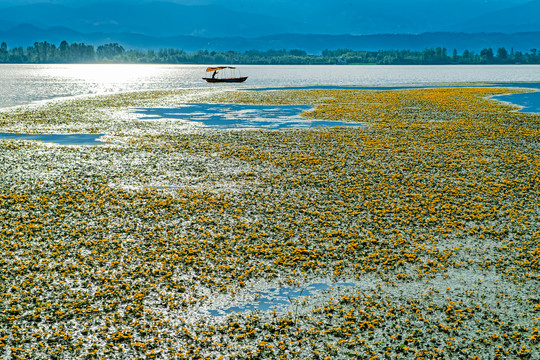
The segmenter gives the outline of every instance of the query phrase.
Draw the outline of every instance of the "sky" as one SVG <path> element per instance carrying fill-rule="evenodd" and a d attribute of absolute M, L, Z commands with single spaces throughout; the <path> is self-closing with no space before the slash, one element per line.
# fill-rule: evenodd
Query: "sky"
<path fill-rule="evenodd" d="M 185 48 L 206 46 L 214 48 L 225 38 L 227 45 L 238 38 L 246 39 L 241 47 L 257 48 L 249 41 L 273 36 L 279 40 L 268 40 L 267 47 L 277 48 L 289 46 L 294 43 L 295 48 L 324 49 L 331 36 L 390 35 L 401 34 L 409 37 L 402 38 L 408 48 L 427 47 L 424 43 L 416 44 L 411 36 L 425 35 L 439 44 L 444 41 L 446 34 L 452 33 L 455 38 L 465 33 L 474 34 L 515 34 L 540 32 L 540 0 L 181 0 L 0 0 L 0 38 L 13 46 L 20 46 L 39 41 L 59 42 L 63 40 L 74 42 L 96 43 L 113 40 L 132 48 L 165 47 L 180 47 Z M 460 38 L 461 42 L 453 47 L 476 47 L 483 39 L 476 39 L 473 45 Z M 313 44 L 305 44 L 303 36 L 309 36 Z M 52 6 L 26 6 L 43 2 Z M 350 43 L 346 42 L 338 46 L 349 47 Z M 374 36 L 372 41 L 379 43 L 380 39 Z M 282 38 L 287 38 L 287 43 L 283 46 Z M 202 45 L 193 38 L 206 42 Z M 183 6 L 169 4 L 176 3 Z"/>
<path fill-rule="evenodd" d="M 444 31 L 449 32 L 492 32 L 497 30 L 497 23 L 489 24 L 489 17 L 494 12 L 534 1 L 540 4 L 540 0 L 225 0 L 30 0 L 0 0 L 0 7 L 44 3 L 77 7 L 92 3 L 110 4 L 122 2 L 131 5 L 142 3 L 172 2 L 185 5 L 216 5 L 214 17 L 204 17 L 205 11 L 198 11 L 195 20 L 200 23 L 192 25 L 194 15 L 188 20 L 181 18 L 181 14 L 153 14 L 155 19 L 173 16 L 169 21 L 169 27 L 161 29 L 161 25 L 152 23 L 151 18 L 147 26 L 144 30 L 145 12 L 139 22 L 140 26 L 125 25 L 126 19 L 116 31 L 138 32 L 145 35 L 161 36 L 168 35 L 233 36 L 258 36 L 270 33 L 306 33 L 363 35 L 385 33 L 416 33 Z M 48 22 L 46 17 L 37 16 L 29 20 L 20 20 L 43 28 L 61 26 L 84 32 L 90 31 L 66 20 L 66 16 L 60 15 L 59 23 Z M 119 19 L 125 11 L 120 12 L 108 11 L 106 6 L 95 13 L 94 18 L 80 19 L 87 23 L 120 23 Z M 515 18 L 516 24 L 526 24 L 516 31 L 536 31 L 540 24 L 536 19 L 532 25 L 528 24 L 530 11 L 521 11 Z M 231 12 L 247 14 L 240 22 L 245 22 L 244 31 L 236 24 L 230 24 Z M 511 32 L 514 20 L 499 13 L 499 18 L 506 24 L 502 32 Z M 2 19 L 0 14 L 0 28 L 6 29 L 14 24 L 11 18 Z M 194 29 L 192 32 L 181 28 L 180 20 Z M 110 27 L 101 29 L 97 27 L 92 31 L 113 31 Z M 218 21 L 224 30 L 215 29 Z M 209 28 L 214 27 L 213 31 L 202 26 L 206 22 Z M 179 30 L 178 34 L 173 34 L 176 24 Z M 475 28 L 476 23 L 487 26 Z M 24 10 L 17 10 L 15 18 Z M 226 16 L 219 17 L 219 13 L 227 13 Z M 52 16 L 59 14 L 53 11 Z"/>
<path fill-rule="evenodd" d="M 46 3 L 73 6 L 79 6 L 90 3 L 103 3 L 124 2 L 132 4 L 138 3 L 171 2 L 188 5 L 216 5 L 240 11 L 282 16 L 293 15 L 297 16 L 302 14 L 319 15 L 323 13 L 339 15 L 349 9 L 378 8 L 382 11 L 391 11 L 395 9 L 412 8 L 424 9 L 435 14 L 446 14 L 450 16 L 457 11 L 464 12 L 470 11 L 473 15 L 476 11 L 484 11 L 496 10 L 526 3 L 532 0 L 229 0 L 225 1 L 221 0 L 0 0 L 0 6 Z M 467 3 L 466 7 L 459 6 Z"/>
<path fill-rule="evenodd" d="M 329 5 L 350 3 L 361 4 L 366 3 L 393 4 L 427 4 L 438 7 L 450 7 L 456 2 L 452 0 L 350 0 L 230 0 L 226 1 L 220 0 L 129 0 L 128 3 L 165 1 L 191 5 L 198 5 L 215 4 L 237 6 L 244 8 L 279 7 L 284 8 L 293 6 L 312 7 L 324 7 Z M 71 5 L 77 5 L 100 2 L 104 3 L 111 2 L 116 2 L 120 0 L 109 1 L 105 0 L 0 0 L 0 5 L 17 5 L 37 3 L 47 3 Z M 486 7 L 493 6 L 510 6 L 525 3 L 531 0 L 470 0 L 471 3 L 483 3 Z"/>

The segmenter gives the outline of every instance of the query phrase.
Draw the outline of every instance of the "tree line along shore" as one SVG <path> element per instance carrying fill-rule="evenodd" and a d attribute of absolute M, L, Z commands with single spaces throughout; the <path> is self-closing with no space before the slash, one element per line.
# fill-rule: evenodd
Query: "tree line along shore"
<path fill-rule="evenodd" d="M 59 46 L 43 41 L 25 48 L 21 47 L 9 48 L 6 42 L 2 42 L 0 46 L 0 63 L 91 63 L 95 62 L 114 63 L 216 64 L 221 63 L 234 64 L 273 65 L 284 64 L 291 65 L 366 64 L 389 65 L 432 65 L 455 64 L 540 64 L 540 53 L 535 47 L 527 52 L 508 50 L 502 47 L 496 49 L 490 48 L 485 48 L 478 52 L 466 50 L 460 53 L 455 49 L 450 53 L 445 47 L 427 48 L 421 51 L 413 50 L 395 50 L 361 51 L 348 49 L 324 50 L 319 54 L 309 54 L 305 51 L 297 49 L 287 50 L 269 50 L 265 51 L 251 50 L 242 52 L 236 51 L 215 51 L 201 50 L 190 52 L 181 49 L 141 50 L 127 50 L 121 45 L 117 43 L 110 43 L 97 46 L 80 43 L 69 43 L 63 40 Z"/>

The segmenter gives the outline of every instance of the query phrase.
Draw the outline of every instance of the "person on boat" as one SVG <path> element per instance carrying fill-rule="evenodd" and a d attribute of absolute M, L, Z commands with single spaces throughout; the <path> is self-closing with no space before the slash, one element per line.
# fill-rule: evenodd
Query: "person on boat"
<path fill-rule="evenodd" d="M 214 71 L 212 77 L 212 79 L 214 79 L 217 73 L 217 71 Z"/>

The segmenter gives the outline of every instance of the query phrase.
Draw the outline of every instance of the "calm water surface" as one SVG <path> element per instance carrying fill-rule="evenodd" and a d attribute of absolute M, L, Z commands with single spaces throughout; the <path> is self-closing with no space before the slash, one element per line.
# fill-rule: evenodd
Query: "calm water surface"
<path fill-rule="evenodd" d="M 148 120 L 165 119 L 191 123 L 204 128 L 221 129 L 264 129 L 273 130 L 293 128 L 302 128 L 348 126 L 353 127 L 363 126 L 364 123 L 303 119 L 300 114 L 311 109 L 311 106 L 299 105 L 256 105 L 234 104 L 209 104 L 201 103 L 191 104 L 181 104 L 173 108 L 150 108 L 136 109 L 137 113 L 142 114 L 141 120 Z"/>
<path fill-rule="evenodd" d="M 103 65 L 99 64 L 37 65 L 0 64 L 0 108 L 32 103 L 38 101 L 56 98 L 83 95 L 112 93 L 141 90 L 187 88 L 209 88 L 217 85 L 209 85 L 201 79 L 205 74 L 206 65 Z M 242 75 L 250 77 L 242 86 L 252 87 L 300 86 L 319 85 L 360 86 L 396 86 L 410 84 L 477 82 L 529 82 L 540 81 L 540 65 L 472 66 L 349 66 L 239 66 Z M 239 86 L 226 84 L 217 86 L 234 87 Z"/>
<path fill-rule="evenodd" d="M 54 143 L 62 145 L 97 145 L 104 144 L 98 140 L 103 134 L 35 134 L 22 134 L 4 133 L 0 133 L 0 139 L 11 139 L 34 140 L 46 142 Z"/>

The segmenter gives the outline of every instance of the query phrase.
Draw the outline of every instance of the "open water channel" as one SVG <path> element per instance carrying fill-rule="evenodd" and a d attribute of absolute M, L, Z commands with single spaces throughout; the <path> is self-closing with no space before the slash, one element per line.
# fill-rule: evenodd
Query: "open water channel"
<path fill-rule="evenodd" d="M 540 112 L 540 66 L 535 65 L 473 66 L 308 66 L 240 66 L 242 74 L 248 76 L 247 82 L 241 85 L 221 84 L 210 85 L 203 81 L 206 65 L 136 65 L 66 64 L 60 65 L 0 64 L 0 109 L 54 99 L 99 94 L 109 94 L 132 91 L 167 89 L 224 87 L 263 90 L 271 90 L 286 87 L 302 88 L 361 89 L 390 89 L 417 86 L 450 85 L 457 86 L 474 83 L 479 85 L 535 88 L 537 92 L 496 97 L 497 99 L 523 106 L 522 111 Z M 139 110 L 147 119 L 159 117 L 186 120 L 208 128 L 227 129 L 251 129 L 255 128 L 280 129 L 295 127 L 339 126 L 362 126 L 357 124 L 321 121 L 307 121 L 298 115 L 306 109 L 302 107 L 247 107 L 243 105 L 223 107 L 204 104 L 180 105 L 176 109 L 143 109 Z M 0 138 L 24 138 L 66 144 L 91 145 L 100 144 L 95 135 L 83 134 L 61 135 L 32 135 L 0 133 Z"/>
<path fill-rule="evenodd" d="M 113 93 L 142 90 L 215 87 L 203 81 L 206 65 L 120 65 L 86 64 L 39 65 L 27 64 L 0 64 L 0 108 L 27 104 L 39 101 L 74 96 Z M 304 86 L 365 87 L 378 87 L 420 85 L 447 83 L 451 84 L 476 83 L 540 82 L 540 65 L 480 65 L 420 66 L 376 66 L 368 65 L 294 66 L 285 65 L 281 66 L 238 66 L 243 76 L 248 76 L 248 80 L 239 86 L 251 88 L 265 87 Z M 217 86 L 233 88 L 239 85 L 222 84 Z"/>

